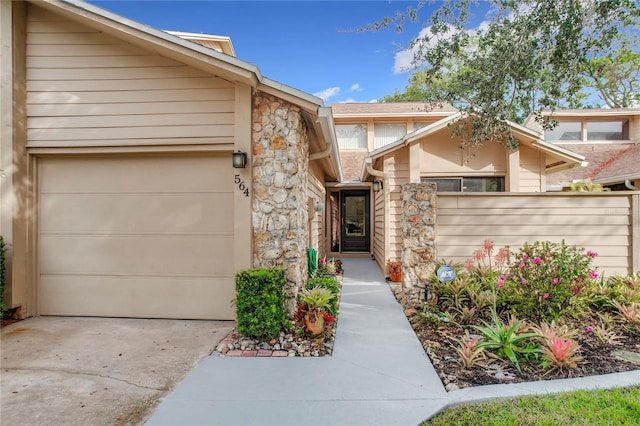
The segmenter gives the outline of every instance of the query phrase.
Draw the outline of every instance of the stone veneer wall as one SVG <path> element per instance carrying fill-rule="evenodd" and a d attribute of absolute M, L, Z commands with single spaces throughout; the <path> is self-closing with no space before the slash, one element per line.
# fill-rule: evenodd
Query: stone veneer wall
<path fill-rule="evenodd" d="M 253 203 L 252 221 L 253 225 L 253 267 L 280 267 L 286 269 L 287 283 L 285 290 L 287 297 L 287 310 L 293 315 L 297 306 L 296 302 L 299 288 L 307 279 L 307 264 L 306 243 L 308 239 L 307 181 L 308 171 L 308 143 L 307 128 L 303 121 L 300 108 L 275 97 L 262 93 L 257 93 L 254 98 L 252 118 L 252 147 Z"/>
<path fill-rule="evenodd" d="M 407 298 L 407 305 L 418 306 L 420 301 L 425 300 L 426 285 L 435 268 L 436 186 L 432 183 L 412 183 L 402 185 L 403 214 L 401 226 L 402 230 L 403 287 Z"/>

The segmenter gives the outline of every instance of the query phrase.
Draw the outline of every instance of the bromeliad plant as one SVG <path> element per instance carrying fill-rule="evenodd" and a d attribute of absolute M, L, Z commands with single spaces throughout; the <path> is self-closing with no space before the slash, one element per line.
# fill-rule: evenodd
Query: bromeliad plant
<path fill-rule="evenodd" d="M 327 321 L 330 323 L 334 318 L 326 311 L 330 308 L 332 301 L 336 296 L 328 289 L 317 286 L 310 289 L 302 289 L 300 296 L 300 300 L 303 306 L 301 308 L 304 313 L 303 318 L 305 331 L 313 336 L 317 336 L 324 332 Z"/>
<path fill-rule="evenodd" d="M 517 320 L 513 317 L 507 324 L 503 323 L 494 309 L 491 312 L 492 320 L 491 324 L 483 321 L 483 326 L 472 326 L 482 333 L 484 338 L 480 346 L 490 351 L 494 351 L 497 356 L 501 358 L 508 358 L 520 372 L 520 361 L 540 351 L 532 339 L 538 335 L 532 332 L 520 332 L 521 328 L 524 324 L 524 320 Z"/>
<path fill-rule="evenodd" d="M 459 355 L 461 364 L 466 368 L 471 368 L 482 365 L 487 358 L 486 353 L 486 348 L 481 343 L 481 336 L 472 336 L 467 329 L 461 339 L 453 339 L 460 345 L 454 349 Z"/>
<path fill-rule="evenodd" d="M 576 368 L 584 359 L 580 354 L 580 347 L 579 343 L 571 339 L 564 339 L 560 337 L 549 340 L 545 340 L 544 344 L 542 348 L 543 360 L 542 364 L 544 368 L 549 368 L 549 372 L 558 369 L 562 370 L 566 368 Z"/>

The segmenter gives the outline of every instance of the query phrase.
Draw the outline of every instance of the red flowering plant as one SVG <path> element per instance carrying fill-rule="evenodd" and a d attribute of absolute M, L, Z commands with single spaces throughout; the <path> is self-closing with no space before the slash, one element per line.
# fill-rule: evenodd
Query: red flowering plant
<path fill-rule="evenodd" d="M 450 282 L 440 282 L 436 274 L 431 277 L 429 290 L 435 302 L 440 304 L 440 308 L 455 314 L 462 323 L 468 323 L 476 316 L 490 318 L 490 308 L 495 306 L 496 283 L 505 273 L 506 262 L 508 258 L 508 248 L 503 248 L 496 250 L 493 239 L 486 239 L 482 247 L 474 252 L 473 257 L 465 261 L 464 266 L 456 264 L 452 265 L 441 261 L 442 266 L 447 264 L 455 269 L 456 279 Z"/>
<path fill-rule="evenodd" d="M 532 244 L 526 243 L 509 261 L 509 273 L 499 277 L 497 285 L 499 304 L 508 305 L 514 314 L 527 317 L 531 320 L 556 320 L 565 315 L 574 316 L 580 312 L 580 294 L 599 278 L 599 274 L 591 264 L 597 253 L 567 245 L 563 240 L 561 244 L 537 241 Z"/>

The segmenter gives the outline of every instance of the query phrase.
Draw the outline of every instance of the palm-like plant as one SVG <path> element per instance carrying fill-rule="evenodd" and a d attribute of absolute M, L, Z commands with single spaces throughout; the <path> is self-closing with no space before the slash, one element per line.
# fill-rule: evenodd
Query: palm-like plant
<path fill-rule="evenodd" d="M 539 352 L 538 347 L 531 344 L 531 339 L 536 337 L 537 333 L 524 333 L 518 334 L 518 331 L 523 324 L 522 320 L 511 321 L 507 324 L 502 322 L 494 309 L 492 309 L 491 314 L 492 320 L 492 324 L 483 321 L 484 326 L 472 326 L 483 334 L 485 340 L 479 345 L 485 349 L 495 351 L 496 355 L 502 358 L 506 357 L 512 362 L 518 371 L 520 371 L 519 361 L 519 354 L 524 355 L 533 354 Z"/>

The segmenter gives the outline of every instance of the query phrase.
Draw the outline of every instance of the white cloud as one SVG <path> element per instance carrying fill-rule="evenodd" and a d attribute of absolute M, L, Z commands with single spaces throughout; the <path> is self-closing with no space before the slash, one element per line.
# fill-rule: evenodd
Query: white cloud
<path fill-rule="evenodd" d="M 314 94 L 314 96 L 318 97 L 322 99 L 326 102 L 328 99 L 337 95 L 340 93 L 340 87 L 330 87 Z"/>
<path fill-rule="evenodd" d="M 360 85 L 359 83 L 354 83 L 350 88 L 350 92 L 358 91 L 362 91 L 363 90 Z"/>
<path fill-rule="evenodd" d="M 376 99 L 372 99 L 368 101 L 357 100 L 353 98 L 346 98 L 348 99 L 341 100 L 335 103 L 378 103 L 378 100 Z"/>
<path fill-rule="evenodd" d="M 399 51 L 395 55 L 393 70 L 394 74 L 400 74 L 409 71 L 417 66 L 413 61 L 416 53 L 422 50 L 424 50 L 436 44 L 439 39 L 446 39 L 452 36 L 454 32 L 447 32 L 431 39 L 427 42 L 424 41 L 425 36 L 432 36 L 430 29 L 432 27 L 427 27 L 422 29 L 416 38 L 412 41 L 411 46 L 407 49 Z M 489 25 L 489 21 L 484 21 L 477 27 L 466 31 L 470 34 L 475 34 L 486 30 Z"/>

